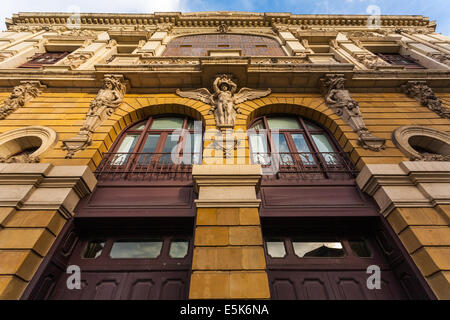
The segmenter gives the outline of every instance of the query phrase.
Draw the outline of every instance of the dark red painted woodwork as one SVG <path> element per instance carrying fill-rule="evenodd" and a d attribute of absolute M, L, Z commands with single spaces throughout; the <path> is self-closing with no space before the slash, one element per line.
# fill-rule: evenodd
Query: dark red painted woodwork
<path fill-rule="evenodd" d="M 286 250 L 286 256 L 282 258 L 273 258 L 268 255 L 266 246 L 266 259 L 272 299 L 298 299 L 302 300 L 315 299 L 373 300 L 434 299 L 433 294 L 399 242 L 394 239 L 392 233 L 379 217 L 353 219 L 349 218 L 328 218 L 319 219 L 292 218 L 278 219 L 262 219 L 263 233 L 265 240 L 279 239 L 284 241 Z M 296 256 L 290 241 L 340 241 L 343 245 L 345 252 L 344 257 L 306 257 L 300 258 Z M 381 290 L 368 290 L 366 283 L 368 276 L 366 270 L 369 265 L 378 265 L 381 270 Z M 372 254 L 368 257 L 359 257 L 351 250 L 348 240 L 364 238 Z"/>

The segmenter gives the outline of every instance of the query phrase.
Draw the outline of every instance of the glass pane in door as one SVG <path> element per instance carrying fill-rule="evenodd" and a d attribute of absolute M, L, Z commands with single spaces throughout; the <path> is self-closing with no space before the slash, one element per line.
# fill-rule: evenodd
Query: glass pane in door
<path fill-rule="evenodd" d="M 130 154 L 133 150 L 135 147 L 140 135 L 134 134 L 129 134 L 125 136 L 125 137 L 122 141 L 117 151 L 113 156 L 113 157 L 111 161 L 111 165 L 121 165 L 125 164 L 130 156 Z"/>
<path fill-rule="evenodd" d="M 308 145 L 303 134 L 299 133 L 297 134 L 292 134 L 291 136 L 293 140 L 300 158 L 305 165 L 311 165 L 315 164 L 315 162 Z"/>
<path fill-rule="evenodd" d="M 336 156 L 335 152 L 326 136 L 323 134 L 313 134 L 312 137 L 319 151 L 324 159 L 326 163 L 330 165 L 339 163 L 338 159 Z"/>
<path fill-rule="evenodd" d="M 168 135 L 167 135 L 163 150 L 162 149 L 162 154 L 160 158 L 160 164 L 173 164 L 172 153 L 176 154 L 176 150 L 178 143 L 180 139 L 180 135 L 178 134 L 170 134 Z"/>
<path fill-rule="evenodd" d="M 272 142 L 276 151 L 279 156 L 280 161 L 280 165 L 293 165 L 294 163 L 284 134 L 274 134 L 273 132 L 272 137 Z"/>
<path fill-rule="evenodd" d="M 160 138 L 160 134 L 149 134 L 142 149 L 141 154 L 139 158 L 139 165 L 144 165 L 150 163 L 152 157 L 154 152 L 155 152 L 158 142 Z"/>
<path fill-rule="evenodd" d="M 257 134 L 249 134 L 252 156 L 253 163 L 256 164 L 266 165 L 270 163 L 270 159 L 267 150 L 267 139 L 265 134 L 259 133 Z"/>

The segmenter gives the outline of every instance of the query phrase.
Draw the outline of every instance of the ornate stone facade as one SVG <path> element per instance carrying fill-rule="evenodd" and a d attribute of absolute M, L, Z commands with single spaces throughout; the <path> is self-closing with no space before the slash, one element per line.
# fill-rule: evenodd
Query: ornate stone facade
<path fill-rule="evenodd" d="M 378 26 L 367 29 L 368 16 L 328 15 L 302 15 L 283 13 L 206 12 L 196 13 L 112 14 L 80 14 L 76 20 L 71 13 L 19 13 L 6 20 L 8 31 L 0 33 L 0 275 L 0 299 L 56 297 L 53 292 L 40 292 L 44 280 L 65 282 L 65 266 L 79 258 L 86 240 L 80 235 L 96 235 L 95 230 L 131 231 L 137 238 L 144 225 L 158 228 L 159 233 L 183 230 L 188 237 L 187 271 L 178 296 L 197 299 L 258 299 L 279 298 L 277 291 L 292 283 L 276 276 L 284 264 L 274 265 L 269 251 L 270 239 L 298 235 L 300 228 L 316 239 L 315 229 L 329 235 L 338 220 L 340 230 L 349 230 L 368 240 L 388 238 L 371 242 L 374 249 L 379 241 L 392 246 L 384 261 L 396 282 L 396 274 L 403 274 L 411 290 L 395 298 L 450 299 L 448 254 L 450 246 L 449 145 L 450 67 L 448 61 L 450 38 L 435 32 L 436 24 L 423 16 L 381 16 Z M 181 127 L 190 134 L 199 154 L 195 163 L 165 163 L 167 149 L 179 136 L 166 128 Z M 262 131 L 281 125 L 284 143 L 273 146 L 271 135 Z M 33 57 L 64 52 L 65 58 L 27 64 Z M 284 155 L 270 176 L 266 170 L 273 154 Z M 171 45 L 191 52 L 189 56 L 164 54 Z M 326 279 L 341 272 L 334 263 L 328 263 Z M 209 49 L 201 39 L 206 35 L 220 39 Z M 143 280 L 161 287 L 161 275 Z M 284 292 L 295 292 L 298 297 L 307 298 L 301 286 Z M 285 253 L 304 263 L 290 246 Z M 205 131 L 196 134 L 191 120 Z M 331 288 L 332 297 L 346 288 Z M 154 276 L 147 264 L 142 274 Z M 123 288 L 124 296 L 106 297 L 117 299 L 132 295 Z M 246 133 L 249 129 L 257 128 L 253 137 Z M 48 286 L 64 291 L 56 282 Z M 188 43 L 185 39 L 194 35 L 196 40 Z M 247 41 L 235 42 L 244 34 Z M 347 254 L 353 252 L 346 241 Z M 166 241 L 163 252 L 170 252 Z M 365 297 L 376 298 L 370 291 Z"/>

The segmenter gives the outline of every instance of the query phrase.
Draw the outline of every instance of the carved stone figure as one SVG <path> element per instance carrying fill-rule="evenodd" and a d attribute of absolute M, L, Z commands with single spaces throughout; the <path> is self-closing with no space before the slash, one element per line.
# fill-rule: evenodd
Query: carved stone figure
<path fill-rule="evenodd" d="M 246 101 L 266 96 L 271 93 L 271 89 L 263 90 L 257 90 L 243 87 L 238 93 L 236 93 L 237 85 L 232 81 L 230 76 L 224 74 L 216 77 L 213 84 L 214 93 L 210 93 L 208 89 L 204 88 L 190 91 L 182 91 L 178 89 L 176 92 L 179 96 L 193 99 L 201 101 L 212 106 L 209 112 L 214 114 L 215 121 L 218 128 L 233 127 L 238 113 L 241 111 L 235 105 Z"/>
<path fill-rule="evenodd" d="M 37 88 L 41 86 L 39 82 L 25 82 L 15 87 L 14 87 L 12 92 L 8 99 L 5 100 L 0 106 L 0 119 L 3 119 L 16 110 L 21 107 L 25 105 L 25 103 L 43 93 Z"/>
<path fill-rule="evenodd" d="M 91 136 L 104 120 L 108 119 L 114 112 L 117 107 L 122 103 L 126 90 L 126 86 L 121 76 L 107 75 L 103 80 L 103 85 L 96 97 L 90 104 L 90 109 L 87 114 L 84 123 L 77 136 L 68 140 L 64 140 L 62 148 L 68 152 L 65 158 L 72 158 L 75 153 L 76 152 L 84 149 L 91 144 Z"/>
<path fill-rule="evenodd" d="M 374 151 L 378 151 L 385 148 L 385 139 L 379 138 L 372 135 L 365 125 L 360 112 L 358 103 L 352 98 L 348 90 L 344 89 L 345 78 L 339 74 L 335 74 L 333 75 L 326 75 L 326 77 L 321 80 L 326 90 L 325 96 L 325 100 L 328 106 L 339 116 L 350 125 L 351 128 L 358 134 L 359 138 L 358 143 L 364 148 Z"/>
<path fill-rule="evenodd" d="M 436 96 L 431 88 L 423 81 L 408 81 L 406 84 L 401 86 L 401 88 L 405 94 L 409 97 L 413 98 L 420 102 L 422 106 L 424 106 L 428 108 L 443 118 L 450 119 L 450 110 L 446 109 L 446 107 L 442 105 L 442 101 Z"/>

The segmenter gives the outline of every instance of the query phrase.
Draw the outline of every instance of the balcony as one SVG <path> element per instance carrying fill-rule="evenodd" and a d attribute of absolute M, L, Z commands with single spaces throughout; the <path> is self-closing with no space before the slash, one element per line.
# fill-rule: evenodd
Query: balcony
<path fill-rule="evenodd" d="M 262 165 L 263 171 L 263 182 L 287 180 L 293 181 L 306 180 L 347 180 L 354 179 L 358 172 L 353 165 L 345 152 L 310 152 L 290 153 L 252 153 L 253 163 Z"/>
<path fill-rule="evenodd" d="M 105 153 L 99 165 L 94 173 L 99 181 L 121 181 L 125 180 L 138 181 L 176 181 L 187 182 L 192 181 L 192 165 L 200 163 L 201 154 L 192 154 L 181 156 L 180 163 L 175 163 L 172 159 L 172 153 Z"/>

